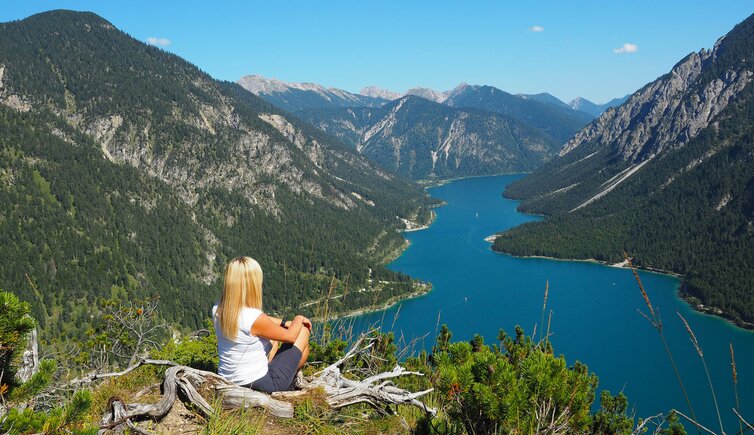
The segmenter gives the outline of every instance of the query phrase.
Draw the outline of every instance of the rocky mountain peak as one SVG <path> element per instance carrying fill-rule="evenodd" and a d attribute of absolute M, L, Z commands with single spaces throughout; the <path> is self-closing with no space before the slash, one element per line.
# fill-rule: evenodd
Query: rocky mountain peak
<path fill-rule="evenodd" d="M 447 99 L 447 93 L 434 90 L 429 88 L 419 87 L 409 89 L 406 93 L 406 95 L 413 95 L 421 97 L 436 102 L 441 103 Z"/>
<path fill-rule="evenodd" d="M 291 112 L 311 108 L 360 107 L 360 106 L 377 107 L 389 101 L 380 97 L 374 97 L 358 94 L 335 88 L 328 88 L 316 83 L 305 83 L 287 82 L 272 78 L 266 78 L 257 74 L 243 76 L 237 83 L 244 88 L 254 94 L 263 98 L 278 107 Z"/>
<path fill-rule="evenodd" d="M 360 94 L 366 96 L 376 98 L 380 98 L 388 100 L 394 100 L 400 98 L 402 94 L 375 86 L 366 86 L 360 90 Z"/>
<path fill-rule="evenodd" d="M 710 80 L 705 72 L 715 67 L 718 52 L 722 49 L 722 37 L 711 50 L 702 50 L 697 53 L 691 53 L 674 66 L 670 72 L 636 92 L 621 106 L 614 110 L 608 110 L 568 142 L 560 152 L 561 157 L 585 143 L 595 142 L 601 146 L 610 147 L 621 160 L 637 162 L 651 158 L 666 149 L 683 145 L 709 124 L 752 79 L 751 69 L 726 66 L 725 72 Z"/>
<path fill-rule="evenodd" d="M 266 78 L 257 74 L 253 74 L 242 77 L 238 82 L 240 85 L 256 95 L 263 94 L 271 94 L 277 92 L 287 92 L 293 89 L 311 91 L 322 94 L 326 93 L 329 90 L 319 84 L 311 83 L 305 83 L 287 82 L 272 78 Z"/>

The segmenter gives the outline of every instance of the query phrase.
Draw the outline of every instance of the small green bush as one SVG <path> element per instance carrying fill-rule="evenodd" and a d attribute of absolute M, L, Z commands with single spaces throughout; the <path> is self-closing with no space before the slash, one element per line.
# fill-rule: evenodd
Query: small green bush
<path fill-rule="evenodd" d="M 481 336 L 475 336 L 471 342 L 460 342 L 450 343 L 450 334 L 446 327 L 440 335 L 432 359 L 436 374 L 436 385 L 442 404 L 441 408 L 449 420 L 442 423 L 448 432 L 487 433 L 532 433 L 541 428 L 542 421 L 554 419 L 561 424 L 567 425 L 569 432 L 586 432 L 591 423 L 590 408 L 595 396 L 597 377 L 589 372 L 586 366 L 577 362 L 574 366 L 568 367 L 563 357 L 554 357 L 548 345 L 533 343 L 530 338 L 525 337 L 521 328 L 517 326 L 515 339 L 501 334 L 503 349 L 486 346 Z"/>
<path fill-rule="evenodd" d="M 10 398 L 12 402 L 20 402 L 31 398 L 35 395 L 39 393 L 52 382 L 57 368 L 57 363 L 53 360 L 44 360 L 40 362 L 39 369 L 28 381 L 18 386 L 11 391 Z"/>
<path fill-rule="evenodd" d="M 69 400 L 63 406 L 57 407 L 47 412 L 37 411 L 30 407 L 20 410 L 12 407 L 2 424 L 2 432 L 11 434 L 32 433 L 59 433 L 96 434 L 98 430 L 85 420 L 92 403 L 92 398 L 90 390 L 79 390 L 73 394 Z"/>
<path fill-rule="evenodd" d="M 219 361 L 217 349 L 217 340 L 213 324 L 210 320 L 206 320 L 205 323 L 209 332 L 207 335 L 197 338 L 185 338 L 177 343 L 170 341 L 162 348 L 152 352 L 153 358 L 171 360 L 179 364 L 188 366 L 205 371 L 217 372 Z"/>
<path fill-rule="evenodd" d="M 628 405 L 628 401 L 626 397 L 622 392 L 615 396 L 606 390 L 601 393 L 600 401 L 601 407 L 594 416 L 592 426 L 592 433 L 617 434 L 631 434 L 633 426 L 633 419 L 626 416 L 626 412 Z"/>

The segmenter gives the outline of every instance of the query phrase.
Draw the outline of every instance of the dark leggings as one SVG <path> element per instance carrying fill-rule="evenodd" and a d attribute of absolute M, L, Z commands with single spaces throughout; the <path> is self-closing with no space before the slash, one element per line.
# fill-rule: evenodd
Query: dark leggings
<path fill-rule="evenodd" d="M 271 393 L 277 391 L 288 391 L 292 390 L 299 364 L 302 357 L 302 351 L 288 342 L 279 348 L 272 360 L 268 364 L 268 370 L 267 374 L 260 378 L 244 386 L 249 388 L 267 393 Z"/>

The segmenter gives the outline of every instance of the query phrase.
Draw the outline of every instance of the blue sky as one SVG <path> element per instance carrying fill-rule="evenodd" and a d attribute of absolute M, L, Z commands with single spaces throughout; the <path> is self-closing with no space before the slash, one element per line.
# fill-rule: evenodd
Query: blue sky
<path fill-rule="evenodd" d="M 255 73 L 288 81 L 308 81 L 356 92 L 363 86 L 374 85 L 401 92 L 418 85 L 445 91 L 461 82 L 492 85 L 512 93 L 549 92 L 566 101 L 580 95 L 599 103 L 632 92 L 665 72 L 689 52 L 712 46 L 717 38 L 754 12 L 754 2 L 749 0 L 683 1 L 674 0 L 594 1 L 405 1 L 225 1 L 126 1 L 0 0 L 0 21 L 18 20 L 37 12 L 59 8 L 94 11 L 137 39 L 162 43 L 164 48 L 185 58 L 217 78 L 234 81 L 246 74 Z"/>

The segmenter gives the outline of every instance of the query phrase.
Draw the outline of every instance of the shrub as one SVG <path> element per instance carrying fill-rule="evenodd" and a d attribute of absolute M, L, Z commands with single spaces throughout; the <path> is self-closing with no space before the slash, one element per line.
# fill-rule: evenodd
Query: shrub
<path fill-rule="evenodd" d="M 197 338 L 185 338 L 177 343 L 170 341 L 162 348 L 152 352 L 152 356 L 159 359 L 164 359 L 171 360 L 181 365 L 189 366 L 197 369 L 209 371 L 216 373 L 218 368 L 219 360 L 217 349 L 217 340 L 213 324 L 210 320 L 206 320 L 205 323 L 209 332 L 205 335 Z"/>
<path fill-rule="evenodd" d="M 589 372 L 586 366 L 577 362 L 574 366 L 568 367 L 563 356 L 555 357 L 548 346 L 534 344 L 517 326 L 515 339 L 503 335 L 503 350 L 485 345 L 482 336 L 475 336 L 471 342 L 449 343 L 450 333 L 444 328 L 445 333 L 440 335 L 432 360 L 436 370 L 436 384 L 442 403 L 442 409 L 450 421 L 445 422 L 447 431 L 456 432 L 462 429 L 469 433 L 532 433 L 554 420 L 554 426 L 568 428 L 568 432 L 585 432 L 591 423 L 590 408 L 595 396 L 597 377 Z"/>
<path fill-rule="evenodd" d="M 1 426 L 3 433 L 59 433 L 96 434 L 98 430 L 86 422 L 87 412 L 90 408 L 92 403 L 91 391 L 85 390 L 79 390 L 73 394 L 65 404 L 46 412 L 36 411 L 30 407 L 22 410 L 15 408 L 10 410 Z"/>
<path fill-rule="evenodd" d="M 615 396 L 606 390 L 601 393 L 600 401 L 601 407 L 595 415 L 592 424 L 592 433 L 617 434 L 631 433 L 633 426 L 633 420 L 625 414 L 629 403 L 626 397 L 622 392 Z"/>
<path fill-rule="evenodd" d="M 57 363 L 53 360 L 44 360 L 40 362 L 39 369 L 29 380 L 13 389 L 10 395 L 11 401 L 18 402 L 26 400 L 39 393 L 52 382 L 54 376 L 57 369 Z"/>

